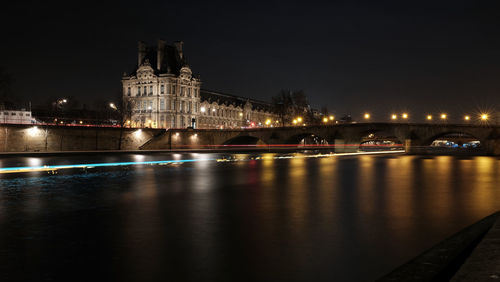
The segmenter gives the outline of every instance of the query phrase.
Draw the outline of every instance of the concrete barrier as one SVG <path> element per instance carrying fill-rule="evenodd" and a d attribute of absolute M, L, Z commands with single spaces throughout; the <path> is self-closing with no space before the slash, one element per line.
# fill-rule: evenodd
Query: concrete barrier
<path fill-rule="evenodd" d="M 467 275 L 469 269 L 462 269 L 464 263 L 475 249 L 482 241 L 485 236 L 500 218 L 500 212 L 497 212 L 479 221 L 441 242 L 435 246 L 376 281 L 384 282 L 393 281 L 410 281 L 414 282 L 435 281 L 448 281 L 458 273 L 459 277 L 455 277 L 453 281 L 487 281 L 485 280 L 462 280 L 463 277 L 472 277 L 475 275 Z M 499 248 L 491 251 L 500 252 Z M 500 261 L 498 254 L 496 262 Z M 483 257 L 483 262 L 487 259 Z M 490 269 L 493 265 L 491 262 Z M 484 271 L 484 267 L 480 270 Z M 497 265 L 494 266 L 498 269 Z"/>

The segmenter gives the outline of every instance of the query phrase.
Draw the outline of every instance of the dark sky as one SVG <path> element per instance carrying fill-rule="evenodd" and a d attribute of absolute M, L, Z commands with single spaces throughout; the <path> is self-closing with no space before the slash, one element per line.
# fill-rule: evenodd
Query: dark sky
<path fill-rule="evenodd" d="M 183 40 L 186 55 L 194 72 L 200 75 L 205 88 L 266 100 L 284 88 L 303 89 L 315 107 L 326 105 L 337 114 L 351 113 L 355 116 L 369 110 L 377 121 L 386 119 L 390 112 L 408 111 L 415 122 L 428 112 L 437 113 L 444 111 L 455 117 L 482 109 L 494 109 L 500 102 L 500 6 L 493 1 L 366 1 L 299 2 L 248 2 L 244 4 L 235 2 L 155 1 L 85 2 L 65 1 L 66 5 L 25 1 L 19 4 L 9 4 L 0 9 L 2 36 L 0 47 L 0 65 L 16 77 L 15 92 L 36 102 L 43 102 L 52 97 L 73 96 L 88 104 L 97 99 L 112 100 L 120 89 L 121 74 L 132 69 L 136 61 L 138 39 L 154 44 L 160 38 L 170 41 Z"/>

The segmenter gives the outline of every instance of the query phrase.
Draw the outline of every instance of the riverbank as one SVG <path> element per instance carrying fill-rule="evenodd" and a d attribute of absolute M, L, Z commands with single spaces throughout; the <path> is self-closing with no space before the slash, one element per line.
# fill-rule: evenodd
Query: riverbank
<path fill-rule="evenodd" d="M 382 278 L 377 282 L 408 281 L 418 282 L 431 281 L 452 281 L 457 282 L 488 281 L 500 279 L 500 211 L 493 214 L 467 227 L 450 237 L 444 240 Z"/>

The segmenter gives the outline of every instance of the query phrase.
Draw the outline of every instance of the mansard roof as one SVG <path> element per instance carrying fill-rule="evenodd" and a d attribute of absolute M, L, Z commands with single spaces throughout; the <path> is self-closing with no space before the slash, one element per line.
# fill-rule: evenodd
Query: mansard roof
<path fill-rule="evenodd" d="M 187 65 L 187 61 L 181 50 L 179 50 L 175 45 L 163 44 L 158 44 L 158 46 L 150 46 L 140 42 L 139 45 L 139 57 L 141 54 L 141 43 L 144 49 L 144 57 L 139 59 L 132 72 L 129 73 L 130 76 L 135 75 L 140 65 L 147 61 L 148 61 L 151 66 L 155 72 L 156 75 L 161 74 L 172 74 L 179 75 L 182 67 Z M 159 48 L 163 53 L 163 58 L 161 61 L 160 67 L 158 69 L 158 52 Z"/>
<path fill-rule="evenodd" d="M 215 102 L 219 104 L 234 105 L 235 107 L 239 107 L 243 108 L 248 101 L 252 106 L 252 110 L 259 110 L 263 111 L 272 112 L 273 110 L 272 104 L 267 102 L 262 101 L 243 97 L 210 90 L 205 89 L 201 89 L 200 94 L 201 102 L 207 101 L 209 103 Z"/>

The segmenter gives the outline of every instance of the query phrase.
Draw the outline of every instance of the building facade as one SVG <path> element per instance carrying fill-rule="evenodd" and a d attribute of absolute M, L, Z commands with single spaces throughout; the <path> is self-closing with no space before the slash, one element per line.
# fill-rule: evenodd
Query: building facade
<path fill-rule="evenodd" d="M 128 115 L 126 125 L 131 127 L 170 128 L 184 128 L 193 126 L 199 128 L 236 128 L 256 126 L 274 126 L 279 123 L 277 115 L 272 113 L 272 108 L 270 104 L 264 102 L 202 89 L 200 79 L 194 76 L 183 54 L 183 42 L 176 42 L 171 45 L 160 39 L 156 47 L 147 46 L 143 41 L 138 43 L 138 60 L 136 68 L 130 74 L 124 74 L 122 78 L 124 108 Z"/>
<path fill-rule="evenodd" d="M 0 110 L 0 124 L 30 124 L 35 123 L 35 121 L 32 117 L 31 111 L 21 110 Z"/>

